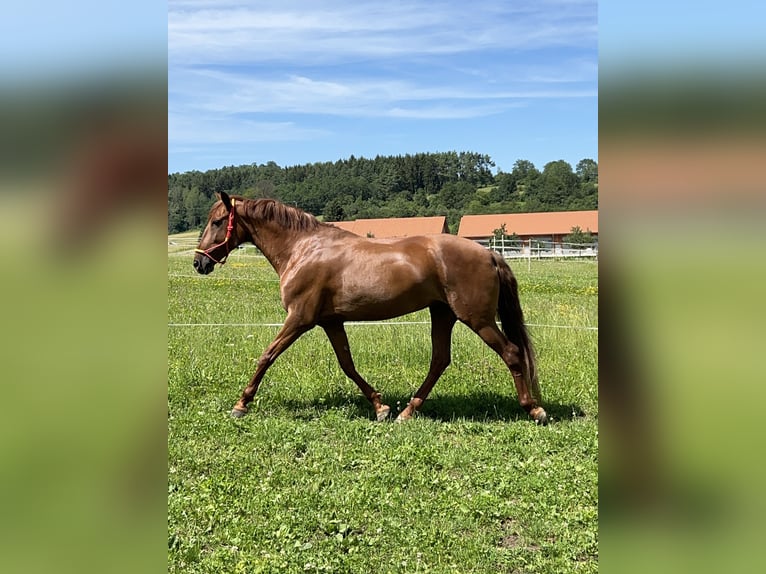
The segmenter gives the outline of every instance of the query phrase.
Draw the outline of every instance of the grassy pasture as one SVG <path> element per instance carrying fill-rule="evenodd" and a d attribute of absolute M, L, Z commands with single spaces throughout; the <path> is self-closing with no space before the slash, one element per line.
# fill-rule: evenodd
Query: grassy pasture
<path fill-rule="evenodd" d="M 323 333 L 318 328 L 304 335 L 270 368 L 247 417 L 236 421 L 227 414 L 254 371 L 257 358 L 279 328 L 231 324 L 279 323 L 284 319 L 275 274 L 263 258 L 232 255 L 228 264 L 205 278 L 193 272 L 190 252 L 169 245 L 169 324 L 209 323 L 215 326 L 170 326 L 168 358 L 168 572 L 597 572 L 597 470 L 598 448 L 597 331 L 552 326 L 597 327 L 598 269 L 593 261 L 540 261 L 511 263 L 520 281 L 521 299 L 536 346 L 544 404 L 554 423 L 537 428 L 517 404 L 512 379 L 499 358 L 465 327 L 458 323 L 453 336 L 453 361 L 425 403 L 422 415 L 405 425 L 373 422 L 372 410 L 354 384 L 344 376 Z M 404 406 L 426 373 L 430 356 L 429 325 L 349 325 L 348 333 L 357 368 L 394 409 Z M 427 311 L 401 318 L 405 321 L 427 321 Z"/>

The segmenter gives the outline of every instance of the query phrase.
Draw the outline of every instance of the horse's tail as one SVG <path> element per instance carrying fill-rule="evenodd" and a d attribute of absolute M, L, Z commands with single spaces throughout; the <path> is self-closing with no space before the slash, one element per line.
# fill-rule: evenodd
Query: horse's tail
<path fill-rule="evenodd" d="M 493 252 L 493 256 L 497 270 L 500 284 L 498 307 L 498 314 L 503 331 L 508 339 L 519 348 L 522 355 L 522 365 L 529 390 L 539 406 L 542 402 L 541 393 L 537 373 L 535 353 L 531 339 L 527 331 L 519 298 L 517 281 L 511 269 L 504 259 L 497 253 Z"/>

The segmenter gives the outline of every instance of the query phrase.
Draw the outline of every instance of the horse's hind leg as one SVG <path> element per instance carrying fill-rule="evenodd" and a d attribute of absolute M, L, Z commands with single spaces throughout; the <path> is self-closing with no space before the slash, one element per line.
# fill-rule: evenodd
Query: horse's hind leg
<path fill-rule="evenodd" d="M 349 378 L 355 382 L 363 394 L 372 404 L 375 410 L 377 422 L 380 422 L 386 419 L 390 411 L 390 407 L 382 403 L 382 395 L 367 383 L 356 370 L 351 354 L 348 339 L 343 324 L 338 322 L 338 323 L 321 324 L 326 333 L 336 354 L 339 363 L 343 371 Z"/>
<path fill-rule="evenodd" d="M 451 359 L 451 334 L 457 317 L 446 304 L 436 303 L 430 306 L 431 319 L 432 355 L 429 371 L 424 381 L 405 408 L 399 415 L 396 420 L 402 422 L 409 420 L 426 399 L 436 382 L 450 363 Z"/>
<path fill-rule="evenodd" d="M 542 407 L 538 404 L 530 390 L 523 364 L 522 353 L 518 346 L 508 340 L 493 320 L 483 325 L 477 326 L 469 325 L 489 347 L 493 349 L 503 360 L 510 371 L 513 377 L 520 405 L 537 423 L 543 424 L 547 423 L 547 415 Z"/>

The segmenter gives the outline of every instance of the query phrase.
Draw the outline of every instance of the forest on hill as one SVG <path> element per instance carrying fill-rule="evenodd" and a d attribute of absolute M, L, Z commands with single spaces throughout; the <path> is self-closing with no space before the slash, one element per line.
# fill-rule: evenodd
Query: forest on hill
<path fill-rule="evenodd" d="M 281 167 L 273 162 L 168 174 L 168 232 L 173 233 L 202 228 L 218 192 L 224 191 L 250 198 L 270 197 L 301 208 L 327 221 L 337 221 L 372 218 L 446 215 L 451 232 L 455 233 L 460 218 L 467 214 L 513 213 L 550 211 L 589 210 L 598 209 L 598 164 L 593 159 L 582 159 L 574 168 L 564 160 L 550 161 L 540 171 L 531 161 L 519 159 L 514 163 L 512 171 L 493 174 L 494 163 L 487 154 L 450 152 L 375 157 L 371 159 L 351 157 L 336 161 Z"/>

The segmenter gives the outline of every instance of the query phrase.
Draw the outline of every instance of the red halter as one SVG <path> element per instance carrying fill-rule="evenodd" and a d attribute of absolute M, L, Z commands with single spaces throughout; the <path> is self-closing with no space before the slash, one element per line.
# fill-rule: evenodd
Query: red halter
<path fill-rule="evenodd" d="M 231 207 L 228 220 L 227 230 L 225 238 L 222 242 L 211 247 L 205 250 L 202 250 L 196 247 L 195 252 L 203 254 L 218 264 L 223 265 L 225 262 L 230 252 L 230 248 L 228 244 L 230 238 L 234 227 L 235 207 L 236 200 L 232 197 L 231 202 Z M 226 245 L 226 254 L 219 260 L 212 256 L 211 252 L 222 245 Z"/>

